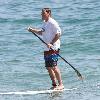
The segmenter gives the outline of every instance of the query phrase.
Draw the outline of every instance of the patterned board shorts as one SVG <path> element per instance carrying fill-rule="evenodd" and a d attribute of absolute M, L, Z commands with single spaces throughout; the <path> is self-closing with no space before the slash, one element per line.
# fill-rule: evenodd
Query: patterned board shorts
<path fill-rule="evenodd" d="M 57 66 L 58 57 L 59 51 L 60 50 L 54 51 L 54 50 L 50 50 L 48 51 L 44 51 L 44 55 L 45 63 L 45 67 L 53 67 Z"/>

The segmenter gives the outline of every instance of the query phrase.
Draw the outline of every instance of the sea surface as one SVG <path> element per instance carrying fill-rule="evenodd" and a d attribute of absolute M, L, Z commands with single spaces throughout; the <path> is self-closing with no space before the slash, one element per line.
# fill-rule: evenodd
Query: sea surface
<path fill-rule="evenodd" d="M 75 90 L 68 91 L 64 91 L 61 93 L 44 94 L 22 95 L 0 95 L 0 100 L 100 100 L 100 0 L 0 0 L 0 93 L 7 92 L 29 91 L 36 90 L 43 90 L 51 88 L 51 81 L 48 74 L 47 70 L 45 69 L 43 55 L 43 43 L 35 36 L 31 33 L 26 30 L 30 26 L 37 28 L 40 28 L 42 24 L 41 15 L 41 9 L 45 7 L 50 7 L 52 10 L 52 16 L 59 24 L 62 30 L 61 41 L 61 48 L 60 55 L 66 59 L 70 63 L 81 73 L 84 78 L 84 81 L 79 80 L 75 71 L 66 63 L 60 58 L 58 64 L 61 71 L 62 77 L 63 82 L 66 89 L 73 88 L 78 88 Z"/>

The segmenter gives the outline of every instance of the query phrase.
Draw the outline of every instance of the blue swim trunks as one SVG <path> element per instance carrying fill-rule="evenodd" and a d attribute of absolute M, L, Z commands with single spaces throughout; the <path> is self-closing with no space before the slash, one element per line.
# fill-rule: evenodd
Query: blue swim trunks
<path fill-rule="evenodd" d="M 50 50 L 48 51 L 44 51 L 44 55 L 45 63 L 45 67 L 53 67 L 57 66 L 58 57 L 59 51 L 60 50 L 54 51 L 54 50 Z"/>

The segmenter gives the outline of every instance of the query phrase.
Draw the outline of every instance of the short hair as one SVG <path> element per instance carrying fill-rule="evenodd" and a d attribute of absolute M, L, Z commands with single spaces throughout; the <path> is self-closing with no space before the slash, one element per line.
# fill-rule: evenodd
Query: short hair
<path fill-rule="evenodd" d="M 42 11 L 45 11 L 51 15 L 51 9 L 49 8 L 43 8 Z"/>

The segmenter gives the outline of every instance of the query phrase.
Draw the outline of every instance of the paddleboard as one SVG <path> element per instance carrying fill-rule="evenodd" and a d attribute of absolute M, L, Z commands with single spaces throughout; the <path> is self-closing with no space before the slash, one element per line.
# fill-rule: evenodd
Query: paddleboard
<path fill-rule="evenodd" d="M 21 91 L 17 92 L 18 91 L 14 92 L 1 92 L 0 95 L 28 95 L 41 94 L 48 94 L 56 92 L 70 91 L 77 89 L 78 88 L 70 88 L 72 89 L 68 89 L 58 90 L 50 90 L 52 89 L 46 90 L 41 90 L 35 91 L 37 90 L 32 91 L 28 91 L 22 92 L 24 91 L 19 92 Z"/>

